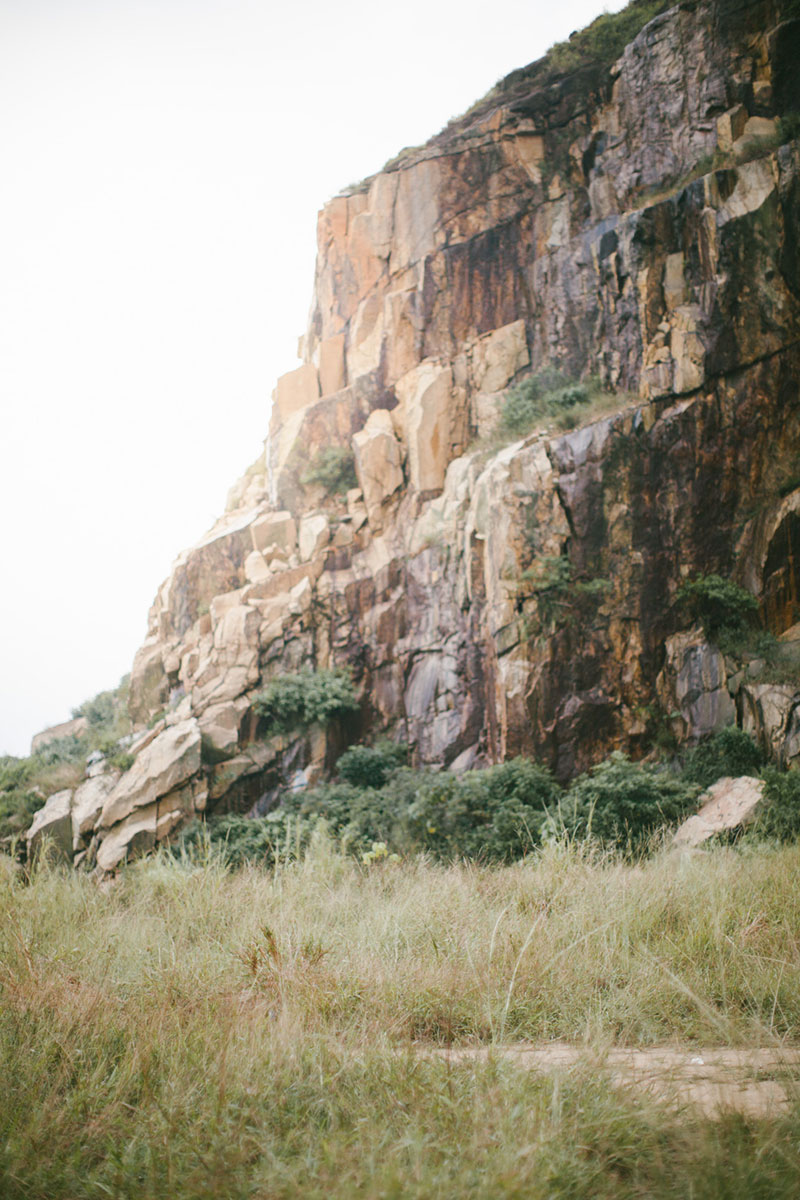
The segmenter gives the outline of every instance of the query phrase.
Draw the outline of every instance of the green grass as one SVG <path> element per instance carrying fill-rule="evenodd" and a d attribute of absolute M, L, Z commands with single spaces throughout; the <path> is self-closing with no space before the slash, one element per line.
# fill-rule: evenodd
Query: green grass
<path fill-rule="evenodd" d="M 748 1046 L 800 1041 L 800 896 L 796 887 L 800 848 L 716 851 L 679 860 L 664 854 L 638 866 L 561 845 L 511 867 L 435 866 L 422 859 L 363 868 L 319 838 L 305 859 L 268 873 L 252 869 L 229 875 L 213 860 L 200 867 L 157 856 L 127 871 L 107 890 L 78 874 L 40 868 L 28 882 L 3 859 L 0 874 L 0 1193 L 10 1198 L 323 1196 L 791 1196 L 800 1187 L 800 1111 L 767 1121 L 731 1116 L 714 1123 L 617 1086 L 585 1064 L 552 1077 L 524 1071 L 503 1060 L 453 1063 L 420 1057 L 419 1046 L 565 1038 L 589 1046 L 670 1042 Z"/>

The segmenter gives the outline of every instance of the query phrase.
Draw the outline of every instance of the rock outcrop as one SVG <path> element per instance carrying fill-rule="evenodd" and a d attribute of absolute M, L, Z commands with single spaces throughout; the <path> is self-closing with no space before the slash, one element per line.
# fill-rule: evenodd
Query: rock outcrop
<path fill-rule="evenodd" d="M 202 541 L 182 554 L 157 595 L 131 678 L 130 713 L 141 726 L 164 712 L 162 730 L 105 798 L 96 819 L 97 861 L 105 868 L 169 835 L 188 814 L 208 807 L 261 811 L 291 778 L 316 778 L 345 739 L 379 732 L 408 740 L 416 761 L 445 767 L 483 764 L 521 753 L 536 755 L 565 779 L 615 748 L 644 754 L 663 725 L 687 741 L 737 719 L 789 759 L 799 750 L 798 695 L 744 677 L 698 629 L 687 630 L 673 602 L 682 581 L 712 571 L 735 579 L 760 598 L 768 626 L 779 636 L 795 621 L 799 570 L 790 548 L 800 528 L 800 146 L 784 118 L 798 108 L 799 23 L 778 0 L 684 0 L 644 27 L 615 64 L 545 77 L 539 64 L 515 73 L 473 110 L 418 150 L 406 152 L 375 177 L 331 200 L 320 213 L 314 295 L 299 368 L 277 381 L 265 450 L 231 492 L 228 511 Z M 268 680 L 303 666 L 349 666 L 362 700 L 353 728 L 264 740 L 253 700 Z M 502 445 L 497 420 L 508 388 L 547 367 L 576 381 L 599 377 L 605 399 L 571 430 L 548 417 L 521 440 Z M 333 452 L 351 458 L 358 485 L 327 490 L 318 464 Z"/>
<path fill-rule="evenodd" d="M 704 792 L 700 799 L 698 812 L 687 818 L 674 834 L 673 845 L 688 848 L 697 846 L 717 835 L 741 828 L 753 821 L 761 803 L 765 787 L 764 781 L 753 777 L 741 776 L 736 778 L 723 777 Z"/>

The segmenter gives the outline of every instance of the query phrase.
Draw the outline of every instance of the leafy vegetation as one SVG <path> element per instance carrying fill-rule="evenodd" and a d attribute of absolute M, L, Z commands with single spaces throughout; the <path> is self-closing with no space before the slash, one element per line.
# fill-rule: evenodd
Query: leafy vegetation
<path fill-rule="evenodd" d="M 560 812 L 560 819 L 569 835 L 576 838 L 594 837 L 604 844 L 623 849 L 640 850 L 658 827 L 674 825 L 687 814 L 698 794 L 699 788 L 659 767 L 634 763 L 619 751 L 613 754 L 575 782 L 564 799 Z"/>
<path fill-rule="evenodd" d="M 552 630 L 557 626 L 571 621 L 580 615 L 584 619 L 588 618 L 590 609 L 597 606 L 611 589 L 611 581 L 598 577 L 584 579 L 576 578 L 572 564 L 565 555 L 549 556 L 537 556 L 521 576 L 520 581 L 524 592 L 530 590 L 537 600 L 538 626 L 525 625 L 528 633 Z"/>
<path fill-rule="evenodd" d="M 750 836 L 757 839 L 763 838 L 775 840 L 779 842 L 792 842 L 797 840 L 800 833 L 800 770 L 783 771 L 773 766 L 768 766 L 763 772 L 765 788 L 762 808 L 751 831 Z"/>
<path fill-rule="evenodd" d="M 705 789 L 724 776 L 759 775 L 766 762 L 765 754 L 749 735 L 737 727 L 729 727 L 715 733 L 708 739 L 690 750 L 686 755 L 682 773 L 684 780 Z"/>
<path fill-rule="evenodd" d="M 682 585 L 676 596 L 677 604 L 683 607 L 693 619 L 701 622 L 707 637 L 718 642 L 733 643 L 755 627 L 758 617 L 758 602 L 752 594 L 730 580 L 715 574 L 709 574 Z"/>
<path fill-rule="evenodd" d="M 646 24 L 671 6 L 668 0 L 634 0 L 616 14 L 603 13 L 585 28 L 572 34 L 568 41 L 555 44 L 545 57 L 548 76 L 570 73 L 595 64 L 611 65 L 621 55 L 628 43 L 634 39 Z"/>
<path fill-rule="evenodd" d="M 133 759 L 118 742 L 131 728 L 127 710 L 128 677 L 126 675 L 116 689 L 100 693 L 71 712 L 73 717 L 86 716 L 88 727 L 87 734 L 54 739 L 29 757 L 0 756 L 0 845 L 8 846 L 28 828 L 35 812 L 42 807 L 49 796 L 63 789 L 76 787 L 83 780 L 86 757 L 94 750 L 100 750 L 106 757 L 109 764 L 123 770 L 132 764 Z"/>
<path fill-rule="evenodd" d="M 523 438 L 544 420 L 553 418 L 565 420 L 568 425 L 573 409 L 586 406 L 591 398 L 600 392 L 599 385 L 572 382 L 562 373 L 552 368 L 545 368 L 522 381 L 510 390 L 501 410 L 498 429 L 500 436 L 506 439 Z"/>
<path fill-rule="evenodd" d="M 339 668 L 315 671 L 306 668 L 298 672 L 284 675 L 272 680 L 254 702 L 254 710 L 264 719 L 267 734 L 307 729 L 315 725 L 325 726 L 335 719 L 342 719 L 357 711 L 359 706 L 351 676 L 348 671 Z"/>
<path fill-rule="evenodd" d="M 357 486 L 353 452 L 350 448 L 331 445 L 320 450 L 299 479 L 305 487 L 319 486 L 329 495 L 341 494 Z"/>
<path fill-rule="evenodd" d="M 356 787 L 371 788 L 380 788 L 385 784 L 389 776 L 396 768 L 406 765 L 408 757 L 408 747 L 403 743 L 393 743 L 382 739 L 375 746 L 355 745 L 351 747 L 337 760 L 337 772 L 342 779 Z"/>

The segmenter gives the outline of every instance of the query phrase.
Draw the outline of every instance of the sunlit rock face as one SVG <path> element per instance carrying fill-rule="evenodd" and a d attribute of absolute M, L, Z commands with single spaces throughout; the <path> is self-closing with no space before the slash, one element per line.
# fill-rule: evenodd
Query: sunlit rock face
<path fill-rule="evenodd" d="M 734 578 L 763 600 L 766 619 L 779 635 L 796 621 L 791 532 L 799 510 L 800 396 L 800 143 L 781 139 L 780 117 L 800 104 L 796 95 L 800 21 L 784 22 L 778 0 L 681 3 L 645 27 L 610 70 L 598 66 L 543 83 L 536 65 L 511 76 L 465 118 L 322 208 L 314 291 L 300 366 L 276 383 L 265 450 L 231 491 L 228 510 L 201 542 L 182 553 L 155 600 L 131 679 L 131 714 L 141 727 L 163 712 L 161 731 L 104 801 L 96 826 L 97 860 L 107 867 L 169 835 L 194 811 L 209 808 L 262 811 L 291 779 L 317 779 L 348 740 L 380 733 L 407 740 L 418 764 L 480 765 L 518 754 L 533 754 L 566 779 L 616 748 L 644 754 L 663 725 L 684 742 L 738 719 L 781 755 L 795 753 L 797 697 L 768 694 L 683 621 L 674 600 L 683 580 L 711 572 Z M 351 726 L 264 740 L 252 702 L 268 680 L 303 667 L 349 666 L 363 701 Z M 548 366 L 575 381 L 597 377 L 616 399 L 569 430 L 545 419 L 522 439 L 503 445 L 495 432 L 507 389 Z"/>

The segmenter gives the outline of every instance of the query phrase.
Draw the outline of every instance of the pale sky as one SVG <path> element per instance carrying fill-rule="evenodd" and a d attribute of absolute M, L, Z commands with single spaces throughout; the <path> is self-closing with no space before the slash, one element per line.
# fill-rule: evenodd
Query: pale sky
<path fill-rule="evenodd" d="M 488 90 L 498 78 L 534 59 L 602 11 L 602 0 L 412 0 L 385 6 L 370 0 L 270 4 L 262 0 L 0 0 L 0 403 L 2 407 L 0 646 L 0 752 L 26 754 L 34 731 L 69 717 L 71 707 L 120 681 L 145 633 L 148 607 L 177 554 L 201 535 L 223 509 L 228 488 L 261 450 L 275 378 L 293 367 L 312 295 L 316 212 L 336 191 L 377 170 L 403 146 L 421 143 Z"/>

